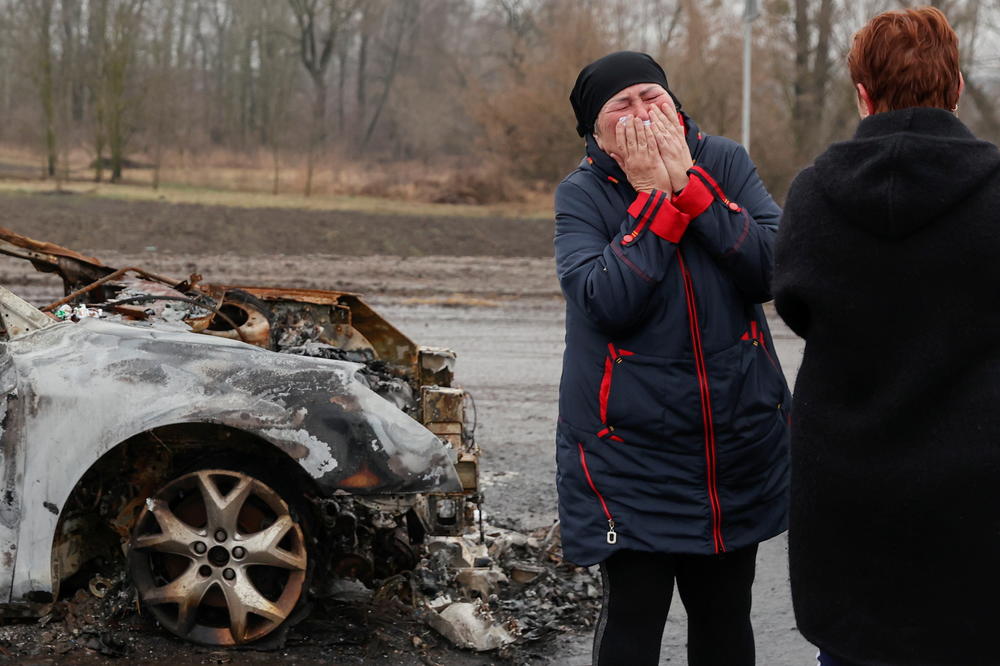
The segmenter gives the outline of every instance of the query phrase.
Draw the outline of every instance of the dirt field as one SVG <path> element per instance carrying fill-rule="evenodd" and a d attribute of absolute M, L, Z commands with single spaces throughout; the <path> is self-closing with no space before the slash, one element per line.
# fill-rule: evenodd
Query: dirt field
<path fill-rule="evenodd" d="M 477 405 L 487 512 L 500 524 L 527 529 L 550 524 L 555 518 L 553 438 L 563 338 L 563 305 L 551 260 L 551 223 L 542 221 L 384 218 L 358 214 L 219 209 L 151 203 L 125 203 L 78 196 L 0 196 L 0 224 L 40 239 L 65 244 L 119 266 L 138 264 L 178 278 L 197 271 L 211 281 L 334 288 L 361 292 L 404 332 L 421 344 L 450 347 L 458 352 L 457 379 L 474 394 Z M 815 652 L 795 631 L 788 589 L 784 536 L 762 545 L 754 593 L 759 665 L 798 666 L 812 663 Z M 62 294 L 59 281 L 29 271 L 23 262 L 0 258 L 0 282 L 40 304 Z M 568 635 L 521 655 L 519 663 L 590 664 L 589 635 Z M 294 663 L 351 662 L 362 656 L 357 647 L 306 646 L 300 641 L 285 651 Z M 684 615 L 679 600 L 674 600 L 663 641 L 663 664 L 686 664 Z M 771 317 L 779 355 L 788 376 L 795 376 L 803 344 Z M 167 641 L 170 650 L 192 663 L 217 663 L 209 653 Z M 362 655 L 373 663 L 431 663 L 406 654 L 371 654 Z M 500 658 L 438 653 L 439 663 L 500 663 Z"/>
<path fill-rule="evenodd" d="M 119 200 L 76 194 L 21 194 L 0 192 L 0 226 L 81 250 L 92 249 L 138 252 L 150 246 L 157 252 L 241 256 L 276 253 L 294 255 L 316 253 L 353 255 L 547 257 L 552 253 L 552 221 L 544 219 L 493 217 L 412 216 L 369 212 L 298 210 L 283 208 L 245 208 Z"/>

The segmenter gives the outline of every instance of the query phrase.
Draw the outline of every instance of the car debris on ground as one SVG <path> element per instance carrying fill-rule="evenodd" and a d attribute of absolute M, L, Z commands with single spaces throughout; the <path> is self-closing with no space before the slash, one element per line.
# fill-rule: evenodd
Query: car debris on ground
<path fill-rule="evenodd" d="M 498 659 L 517 663 L 534 642 L 568 631 L 591 629 L 601 599 L 600 579 L 593 569 L 577 567 L 561 560 L 557 525 L 528 534 L 491 526 L 459 537 L 431 537 L 421 548 L 417 565 L 386 580 L 373 580 L 367 584 L 355 578 L 341 577 L 315 582 L 314 597 L 316 606 L 308 622 L 293 628 L 284 644 L 266 646 L 273 650 L 310 640 L 302 632 L 314 633 L 329 620 L 337 625 L 337 635 L 332 644 L 363 645 L 387 625 L 407 628 L 408 641 L 396 636 L 397 647 L 419 650 L 433 644 L 435 634 L 459 648 L 476 652 L 495 651 Z M 122 570 L 111 577 L 95 575 L 86 589 L 78 589 L 73 597 L 55 602 L 47 613 L 37 620 L 10 621 L 0 628 L 0 656 L 32 657 L 83 654 L 131 658 L 142 657 L 141 629 L 149 620 L 136 616 L 137 595 Z M 430 637 L 420 626 L 432 628 Z"/>
<path fill-rule="evenodd" d="M 64 350 L 50 387 L 71 374 L 82 388 L 92 376 L 103 376 L 131 394 L 128 417 L 165 397 L 183 404 L 180 421 L 199 421 L 188 427 L 175 425 L 157 405 L 137 435 L 69 470 L 36 459 L 32 473 L 62 499 L 24 494 L 11 470 L 42 445 L 13 439 L 21 435 L 17 383 L 4 384 L 4 407 L 0 536 L 6 570 L 0 572 L 0 658 L 62 655 L 143 658 L 151 627 L 162 626 L 181 638 L 208 646 L 241 645 L 272 650 L 318 638 L 320 646 L 386 646 L 427 655 L 443 640 L 465 650 L 514 659 L 533 643 L 568 630 L 589 628 L 600 601 L 600 582 L 594 571 L 562 561 L 558 525 L 525 534 L 487 523 L 479 479 L 474 400 L 453 382 L 455 354 L 414 344 L 356 295 L 344 292 L 214 285 L 195 274 L 178 281 L 134 267 L 116 269 L 84 255 L 0 229 L 0 250 L 63 278 L 66 296 L 40 310 L 0 288 L 0 323 L 15 352 L 29 336 L 40 360 L 54 347 Z M 273 488 L 259 480 L 287 453 L 319 483 L 311 489 L 281 482 Z M 67 414 L 64 450 L 88 446 L 87 434 L 101 425 L 102 410 L 84 409 L 85 414 Z M 275 564 L 277 577 L 245 585 L 242 560 L 252 555 Z M 251 515 L 226 511 L 227 501 L 245 491 L 256 501 Z M 203 460 L 239 460 L 251 452 L 265 465 L 241 469 Z M 270 544 L 251 554 L 247 535 L 265 535 L 280 527 Z M 283 383 L 291 377 L 309 381 L 296 398 Z M 215 519 L 238 525 L 243 537 L 212 526 Z M 18 380 L 7 364 L 0 363 L 0 378 Z M 224 580 L 248 593 L 229 595 Z M 267 440 L 283 452 L 278 461 Z M 257 373 L 248 385 L 246 367 Z M 241 427 L 258 439 L 243 439 Z"/>

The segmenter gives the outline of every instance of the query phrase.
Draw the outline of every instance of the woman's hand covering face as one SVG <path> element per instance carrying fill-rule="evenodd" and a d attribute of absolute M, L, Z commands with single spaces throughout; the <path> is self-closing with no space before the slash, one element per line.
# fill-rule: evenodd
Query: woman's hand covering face
<path fill-rule="evenodd" d="M 687 171 L 694 165 L 689 148 L 687 144 L 683 122 L 671 103 L 665 103 L 658 107 L 654 105 L 650 107 L 649 112 L 651 127 L 658 151 L 668 173 L 673 192 L 681 191 L 687 184 L 688 180 Z"/>
<path fill-rule="evenodd" d="M 654 189 L 669 192 L 673 192 L 671 178 L 660 152 L 658 140 L 654 134 L 652 122 L 643 120 L 636 116 L 621 116 L 615 129 L 616 143 L 621 153 L 613 152 L 609 154 L 619 164 L 633 188 L 640 192 L 648 192 Z"/>

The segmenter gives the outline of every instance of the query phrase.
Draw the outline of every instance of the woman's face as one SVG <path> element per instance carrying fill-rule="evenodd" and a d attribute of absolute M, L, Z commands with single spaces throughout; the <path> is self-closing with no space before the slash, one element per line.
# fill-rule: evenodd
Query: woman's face
<path fill-rule="evenodd" d="M 606 153 L 621 152 L 616 145 L 616 138 L 615 127 L 620 118 L 628 115 L 637 116 L 644 120 L 649 120 L 649 109 L 654 105 L 658 105 L 672 101 L 668 92 L 660 84 L 640 83 L 628 87 L 618 92 L 602 107 L 595 121 L 594 135 L 599 147 Z"/>

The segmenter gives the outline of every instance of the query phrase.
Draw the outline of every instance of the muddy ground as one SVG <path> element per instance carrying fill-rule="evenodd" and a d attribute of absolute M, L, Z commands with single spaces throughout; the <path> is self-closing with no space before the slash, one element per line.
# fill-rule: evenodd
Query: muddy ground
<path fill-rule="evenodd" d="M 364 293 L 399 328 L 420 344 L 450 347 L 458 352 L 457 380 L 474 394 L 477 406 L 487 513 L 497 523 L 526 530 L 552 524 L 555 514 L 553 437 L 563 338 L 563 305 L 551 262 L 551 223 L 538 221 L 382 218 L 357 214 L 228 209 L 102 200 L 81 196 L 18 196 L 0 196 L 0 226 L 96 255 L 112 265 L 142 265 L 154 271 L 179 277 L 198 271 L 214 282 L 333 288 Z M 479 656 L 450 650 L 426 628 L 380 620 L 371 625 L 364 645 L 345 644 L 343 624 L 360 618 L 338 620 L 307 623 L 281 654 L 290 663 L 466 664 L 509 663 L 502 655 Z M 786 541 L 783 535 L 763 545 L 758 560 L 754 615 L 759 665 L 794 666 L 814 663 L 815 651 L 795 631 L 787 582 Z M 250 652 L 227 653 L 190 647 L 160 636 L 149 626 L 137 629 L 149 634 L 132 658 L 191 663 L 265 662 L 275 655 Z M 516 663 L 590 664 L 590 635 L 581 632 L 565 634 L 512 655 Z M 0 257 L 0 282 L 39 304 L 61 295 L 59 281 L 31 271 L 25 263 Z M 684 612 L 675 597 L 663 640 L 662 664 L 686 664 Z M 803 343 L 771 316 L 778 353 L 790 380 L 798 366 Z M 424 643 L 414 648 L 412 635 Z"/>

